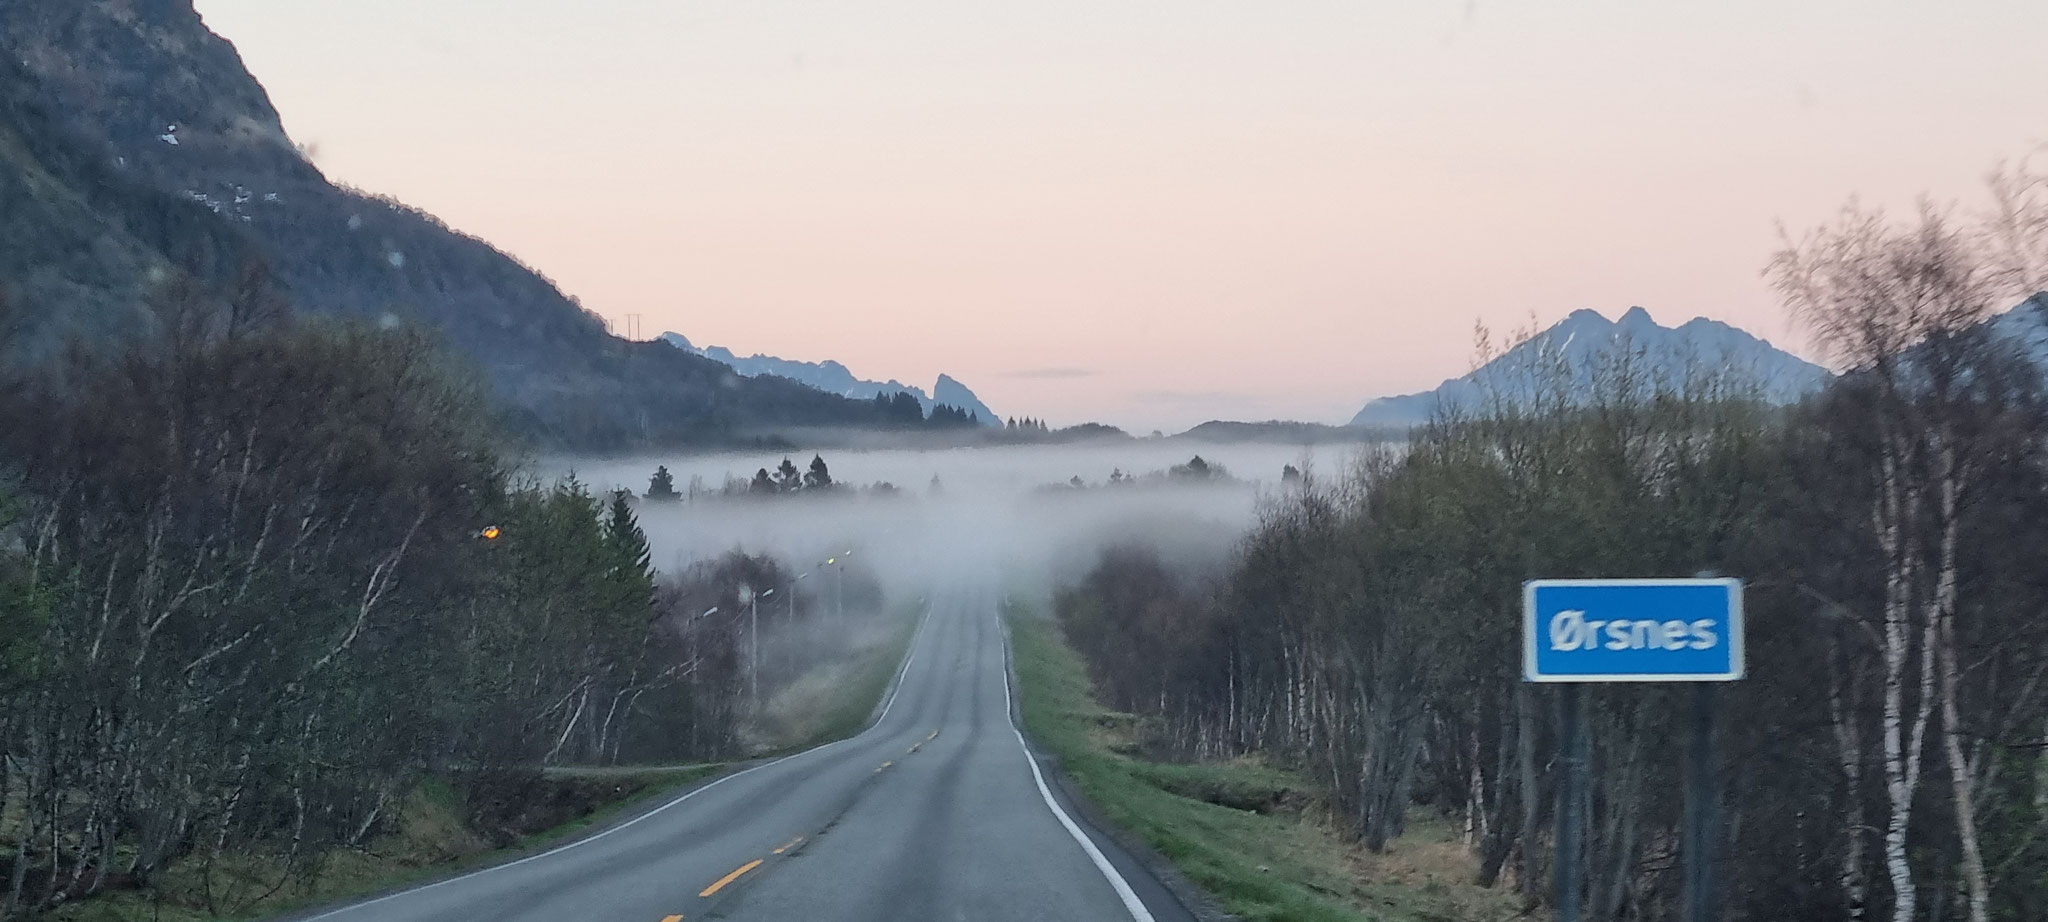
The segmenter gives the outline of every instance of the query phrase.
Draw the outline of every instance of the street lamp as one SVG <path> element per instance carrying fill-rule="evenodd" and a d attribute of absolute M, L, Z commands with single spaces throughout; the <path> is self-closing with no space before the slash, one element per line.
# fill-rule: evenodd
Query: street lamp
<path fill-rule="evenodd" d="M 807 571 L 789 579 L 786 593 L 787 607 L 786 633 L 784 642 L 786 671 L 791 677 L 795 675 L 794 625 L 796 617 L 797 591 L 797 583 L 807 578 L 814 571 Z"/>
<path fill-rule="evenodd" d="M 775 593 L 775 589 L 770 589 L 752 597 L 750 611 L 750 629 L 749 670 L 750 694 L 754 708 L 758 711 L 760 705 L 759 686 L 759 633 L 758 610 L 759 601 L 763 598 L 772 597 Z"/>
<path fill-rule="evenodd" d="M 844 618 L 843 596 L 844 564 L 839 562 L 840 558 L 852 556 L 854 552 L 850 548 L 841 554 L 826 561 L 826 565 L 831 566 L 835 569 L 835 618 L 843 622 Z"/>

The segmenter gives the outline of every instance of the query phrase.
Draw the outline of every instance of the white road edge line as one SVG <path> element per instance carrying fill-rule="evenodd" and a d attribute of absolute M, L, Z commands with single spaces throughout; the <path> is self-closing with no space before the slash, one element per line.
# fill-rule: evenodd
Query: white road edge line
<path fill-rule="evenodd" d="M 451 878 L 385 895 L 377 898 L 336 908 L 313 916 L 303 918 L 298 922 L 313 922 L 371 907 L 392 900 L 543 859 L 604 838 L 666 811 L 724 783 L 788 761 L 821 752 L 861 737 L 879 727 L 891 711 L 917 652 L 919 642 L 929 621 L 932 609 L 928 606 L 910 643 L 904 662 L 897 673 L 889 696 L 875 722 L 861 733 L 776 759 L 726 776 L 690 791 L 671 801 L 625 822 L 585 838 L 579 839 L 538 854 L 462 874 Z"/>
<path fill-rule="evenodd" d="M 1032 754 L 1017 722 L 1017 713 L 1020 707 L 1016 700 L 1010 677 L 1010 638 L 1008 626 L 1003 624 L 1005 659 L 1004 677 L 1006 696 L 1006 712 L 1017 740 L 1025 756 L 1043 800 L 1069 834 L 1077 841 L 1118 895 L 1135 922 L 1156 922 L 1128 882 L 1058 803 L 1048 788 L 1035 758 Z"/>

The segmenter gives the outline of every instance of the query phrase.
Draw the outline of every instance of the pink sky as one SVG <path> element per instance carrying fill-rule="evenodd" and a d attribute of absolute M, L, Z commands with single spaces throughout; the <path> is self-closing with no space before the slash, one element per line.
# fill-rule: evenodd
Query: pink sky
<path fill-rule="evenodd" d="M 235 44 L 329 177 L 416 204 L 534 264 L 599 314 L 746 352 L 843 361 L 861 376 L 923 384 L 950 372 L 1002 413 L 1170 430 L 1214 417 L 1346 420 L 1369 397 L 1425 389 L 1468 368 L 1474 321 L 1509 329 L 1588 306 L 1613 316 L 1638 303 L 1667 325 L 1706 314 L 1795 348 L 1800 340 L 1759 278 L 1781 220 L 1797 229 L 1822 221 L 1850 195 L 1901 206 L 1920 193 L 1970 201 L 1989 165 L 2048 139 L 2047 4 L 2037 0 L 1507 3 L 1335 0 L 1146 3 L 1081 0 L 820 3 L 813 0 L 353 0 L 345 4 L 197 0 L 209 24 Z"/>

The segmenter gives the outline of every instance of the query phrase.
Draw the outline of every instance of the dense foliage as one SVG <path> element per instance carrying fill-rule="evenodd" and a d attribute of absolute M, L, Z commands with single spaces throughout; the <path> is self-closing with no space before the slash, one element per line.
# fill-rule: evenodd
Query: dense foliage
<path fill-rule="evenodd" d="M 1465 825 L 1482 882 L 1518 885 L 1531 906 L 1548 901 L 1560 791 L 1558 687 L 1526 685 L 1520 677 L 1521 583 L 1531 578 L 1729 575 L 1747 582 L 1748 679 L 1719 691 L 1720 895 L 1732 919 L 2035 919 L 2048 910 L 2048 486 L 2048 406 L 2041 372 L 2010 325 L 1985 322 L 2015 278 L 1986 256 L 1982 241 L 1930 213 L 1904 226 L 1852 211 L 1840 223 L 1790 246 L 1772 273 L 1793 308 L 1850 369 L 1822 393 L 1787 412 L 1764 407 L 1719 369 L 1661 377 L 1623 347 L 1583 386 L 1536 368 L 1522 395 L 1422 427 L 1402 452 L 1374 454 L 1335 481 L 1305 475 L 1274 500 L 1228 574 L 1186 572 L 1145 548 L 1117 548 L 1056 602 L 1059 619 L 1110 705 L 1149 715 L 1156 745 L 1196 758 L 1257 752 L 1324 777 L 1349 829 L 1375 851 L 1400 836 L 1409 810 L 1440 811 Z M 1621 685 L 1588 687 L 1592 774 L 1585 902 L 1590 919 L 1678 919 L 1688 687 Z"/>
<path fill-rule="evenodd" d="M 147 886 L 175 861 L 210 868 L 225 856 L 265 854 L 287 873 L 306 873 L 332 845 L 357 845 L 386 830 L 403 796 L 428 771 L 454 776 L 481 828 L 547 765 L 698 760 L 733 752 L 746 701 L 741 620 L 695 617 L 697 603 L 781 578 L 772 563 L 749 558 L 656 584 L 632 496 L 593 497 L 582 484 L 512 482 L 497 458 L 480 387 L 454 371 L 429 339 L 411 330 L 290 319 L 264 288 L 217 296 L 196 285 L 174 285 L 155 305 L 163 335 L 113 358 L 74 354 L 57 374 L 0 382 L 0 919 L 116 886 Z M 253 895 L 208 885 L 209 910 L 229 912 Z"/>

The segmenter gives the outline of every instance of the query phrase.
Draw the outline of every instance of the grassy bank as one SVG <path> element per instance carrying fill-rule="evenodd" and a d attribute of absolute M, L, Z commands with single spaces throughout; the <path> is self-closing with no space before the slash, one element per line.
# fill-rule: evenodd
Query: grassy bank
<path fill-rule="evenodd" d="M 229 855 L 207 875 L 197 860 L 179 861 L 164 873 L 154 894 L 117 890 L 39 917 L 64 922 L 213 922 L 270 918 L 497 863 L 549 844 L 579 836 L 721 771 L 724 763 L 654 767 L 570 767 L 545 769 L 519 799 L 533 807 L 523 821 L 536 827 L 490 841 L 466 823 L 463 795 L 444 778 L 426 778 L 397 808 L 392 831 L 359 849 L 336 850 L 322 857 L 317 866 L 289 875 L 281 862 L 267 856 Z M 761 729 L 775 751 L 794 751 L 858 733 L 887 689 L 907 650 L 919 619 L 908 612 L 861 636 L 845 658 L 819 667 L 776 696 Z M 218 911 L 207 911 L 209 885 Z"/>
<path fill-rule="evenodd" d="M 1377 856 L 1347 844 L 1332 828 L 1321 792 L 1304 778 L 1247 759 L 1221 763 L 1169 764 L 1138 759 L 1137 718 L 1105 710 L 1092 698 L 1083 662 L 1046 619 L 1012 611 L 1010 621 L 1023 720 L 1034 741 L 1056 755 L 1080 789 L 1112 822 L 1140 837 L 1241 919 L 1298 922 L 1488 922 L 1516 916 L 1511 895 L 1470 885 L 1474 863 L 1447 822 L 1419 815 L 1407 835 Z"/>
<path fill-rule="evenodd" d="M 132 891 L 113 892 L 47 913 L 40 918 L 70 922 L 192 922 L 267 918 L 506 860 L 524 851 L 583 832 L 721 770 L 722 764 L 610 771 L 600 778 L 548 772 L 536 789 L 556 806 L 555 815 L 570 817 L 525 833 L 508 845 L 496 847 L 465 825 L 462 796 L 445 778 L 427 778 L 399 805 L 394 830 L 359 849 L 332 850 L 312 867 L 288 874 L 281 862 L 271 856 L 229 855 L 213 868 L 210 877 L 198 860 L 183 860 L 166 869 L 154 894 Z M 207 910 L 209 884 L 217 912 Z"/>
<path fill-rule="evenodd" d="M 822 666 L 792 683 L 767 703 L 760 730 L 770 752 L 796 751 L 856 734 L 861 731 L 901 666 L 920 619 L 921 609 L 905 609 L 865 634 L 845 660 Z"/>

